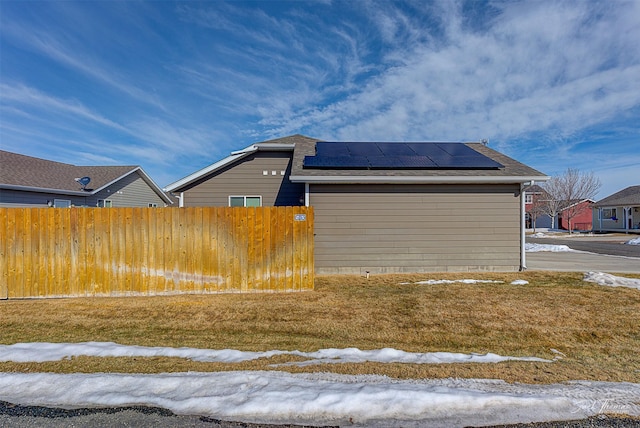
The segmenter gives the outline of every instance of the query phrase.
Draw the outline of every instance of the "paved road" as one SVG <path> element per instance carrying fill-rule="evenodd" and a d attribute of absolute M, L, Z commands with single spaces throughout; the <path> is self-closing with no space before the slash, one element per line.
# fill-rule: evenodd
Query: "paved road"
<path fill-rule="evenodd" d="M 178 416 L 165 409 L 140 407 L 141 406 L 103 409 L 82 409 L 68 410 L 34 406 L 18 406 L 0 401 L 0 427 L 23 428 L 67 428 L 76 427 L 99 428 L 129 427 L 144 428 L 171 428 L 175 427 L 216 428 L 303 428 L 303 425 L 277 425 L 255 424 L 239 422 L 223 421 L 207 417 L 193 416 Z M 570 421 L 515 424 L 495 426 L 495 428 L 624 428 L 640 427 L 640 420 L 635 418 L 607 416 L 601 415 L 586 419 Z"/>
<path fill-rule="evenodd" d="M 556 237 L 535 238 L 527 237 L 526 242 L 555 245 L 566 245 L 570 248 L 578 251 L 568 252 L 526 252 L 526 266 L 530 270 L 565 271 L 598 271 L 610 273 L 640 273 L 640 245 L 626 245 L 625 242 L 638 236 L 636 235 L 595 235 L 593 236 L 579 236 L 570 238 Z"/>
<path fill-rule="evenodd" d="M 580 236 L 569 238 L 551 237 L 539 238 L 527 237 L 526 241 L 533 243 L 557 245 L 566 245 L 575 250 L 583 251 L 600 254 L 634 257 L 640 257 L 640 245 L 625 245 L 624 243 L 630 240 L 638 237 L 638 235 L 610 235 L 596 236 Z"/>

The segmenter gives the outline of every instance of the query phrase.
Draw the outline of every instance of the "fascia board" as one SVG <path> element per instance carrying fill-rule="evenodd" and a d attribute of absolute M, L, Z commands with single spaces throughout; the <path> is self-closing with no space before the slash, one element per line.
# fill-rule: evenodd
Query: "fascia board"
<path fill-rule="evenodd" d="M 258 150 L 256 149 L 249 151 L 241 151 L 235 152 L 229 156 L 198 171 L 194 172 L 194 173 L 163 188 L 164 192 L 172 192 L 197 180 L 242 158 Z"/>
<path fill-rule="evenodd" d="M 172 192 L 179 188 L 187 185 L 232 163 L 250 154 L 260 151 L 292 151 L 296 145 L 292 144 L 273 144 L 265 145 L 255 144 L 237 151 L 231 152 L 231 155 L 192 174 L 167 186 L 162 189 L 166 192 Z"/>
<path fill-rule="evenodd" d="M 73 191 L 60 189 L 44 188 L 35 187 L 27 186 L 14 185 L 4 184 L 0 184 L 0 189 L 14 190 L 34 192 L 45 193 L 57 194 L 79 196 L 83 196 L 92 195 L 94 192 L 80 191 Z"/>
<path fill-rule="evenodd" d="M 418 184 L 422 183 L 427 184 L 494 184 L 517 183 L 526 183 L 534 181 L 546 181 L 551 177 L 545 176 L 290 176 L 290 181 L 302 183 L 321 184 L 341 183 L 344 184 Z"/>
<path fill-rule="evenodd" d="M 266 144 L 262 145 L 256 144 L 237 151 L 231 152 L 231 156 L 232 155 L 247 153 L 252 153 L 256 151 L 291 151 L 295 148 L 295 144 Z"/>

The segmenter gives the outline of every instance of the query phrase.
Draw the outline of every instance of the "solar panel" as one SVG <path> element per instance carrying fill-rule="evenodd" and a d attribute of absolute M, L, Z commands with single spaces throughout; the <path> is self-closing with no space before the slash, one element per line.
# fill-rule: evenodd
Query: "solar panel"
<path fill-rule="evenodd" d="M 350 142 L 346 143 L 348 148 L 351 155 L 356 156 L 381 156 L 382 154 L 376 143 L 362 142 Z"/>
<path fill-rule="evenodd" d="M 348 156 L 351 155 L 345 142 L 317 142 L 316 145 L 316 154 L 320 156 Z"/>
<path fill-rule="evenodd" d="M 367 169 L 370 165 L 368 159 L 363 156 L 305 156 L 303 164 L 303 167 L 307 168 L 330 169 Z"/>
<path fill-rule="evenodd" d="M 376 143 L 362 142 L 317 142 L 316 147 L 316 156 L 304 156 L 303 168 L 330 169 L 492 169 L 503 168 L 501 164 L 488 157 L 461 143 L 388 143 L 380 142 Z"/>
<path fill-rule="evenodd" d="M 416 152 L 410 148 L 407 144 L 403 143 L 376 143 L 379 149 L 383 155 L 388 156 L 415 156 Z"/>

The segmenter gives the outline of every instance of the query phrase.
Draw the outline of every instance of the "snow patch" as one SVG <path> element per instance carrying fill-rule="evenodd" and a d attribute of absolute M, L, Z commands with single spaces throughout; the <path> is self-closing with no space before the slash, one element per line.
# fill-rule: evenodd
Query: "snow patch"
<path fill-rule="evenodd" d="M 624 244 L 631 245 L 640 245 L 640 237 L 629 240 Z"/>
<path fill-rule="evenodd" d="M 525 252 L 564 252 L 573 251 L 568 246 L 564 245 L 539 244 L 536 243 L 525 243 Z"/>
<path fill-rule="evenodd" d="M 529 282 L 525 280 L 519 279 L 513 281 L 509 284 L 514 285 L 525 285 L 529 284 Z"/>
<path fill-rule="evenodd" d="M 601 272 L 588 272 L 584 274 L 583 281 L 590 282 L 605 286 L 616 287 L 623 287 L 634 288 L 640 290 L 640 279 L 628 278 L 616 276 L 609 274 Z"/>
<path fill-rule="evenodd" d="M 458 283 L 470 284 L 485 283 L 503 283 L 503 281 L 493 280 L 483 280 L 469 279 L 451 280 L 442 279 L 438 280 L 428 280 L 420 281 L 412 283 L 401 283 L 401 285 L 413 284 L 424 285 L 449 284 Z"/>
<path fill-rule="evenodd" d="M 110 342 L 85 342 L 81 343 L 21 343 L 10 345 L 0 345 L 0 361 L 30 362 L 58 361 L 68 358 L 80 356 L 107 357 L 177 357 L 202 362 L 211 362 L 234 363 L 262 358 L 269 358 L 276 355 L 292 355 L 308 358 L 308 361 L 289 363 L 289 365 L 304 365 L 328 363 L 351 363 L 368 362 L 391 363 L 431 364 L 446 363 L 492 363 L 515 360 L 520 361 L 547 362 L 553 361 L 535 357 L 523 357 L 503 356 L 491 353 L 483 354 L 474 353 L 469 354 L 442 352 L 414 353 L 388 348 L 376 350 L 361 350 L 357 348 L 333 349 L 322 349 L 315 352 L 287 351 L 275 350 L 260 352 L 243 351 L 227 349 L 223 350 L 212 350 L 192 348 L 152 347 L 122 345 Z"/>

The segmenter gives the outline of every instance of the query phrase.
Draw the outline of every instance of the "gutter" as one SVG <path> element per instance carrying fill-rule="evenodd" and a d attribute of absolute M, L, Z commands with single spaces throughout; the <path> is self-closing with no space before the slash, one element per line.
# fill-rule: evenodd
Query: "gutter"
<path fill-rule="evenodd" d="M 519 183 L 523 185 L 535 181 L 546 181 L 550 177 L 542 176 L 535 176 L 531 177 L 523 176 L 396 176 L 295 176 L 291 175 L 290 181 L 299 183 L 322 184 L 409 184 L 423 183 L 436 184 L 509 184 Z"/>
<path fill-rule="evenodd" d="M 92 195 L 96 192 L 94 191 L 76 191 L 60 189 L 43 188 L 27 186 L 4 184 L 0 185 L 0 189 L 15 190 L 35 192 L 56 194 L 67 195 L 82 196 L 84 197 Z"/>
<path fill-rule="evenodd" d="M 520 238 L 521 239 L 520 246 L 520 266 L 519 271 L 524 271 L 527 269 L 526 262 L 526 251 L 525 246 L 526 232 L 525 230 L 526 226 L 525 222 L 526 216 L 525 193 L 524 188 L 534 184 L 533 180 L 529 183 L 520 183 Z"/>

